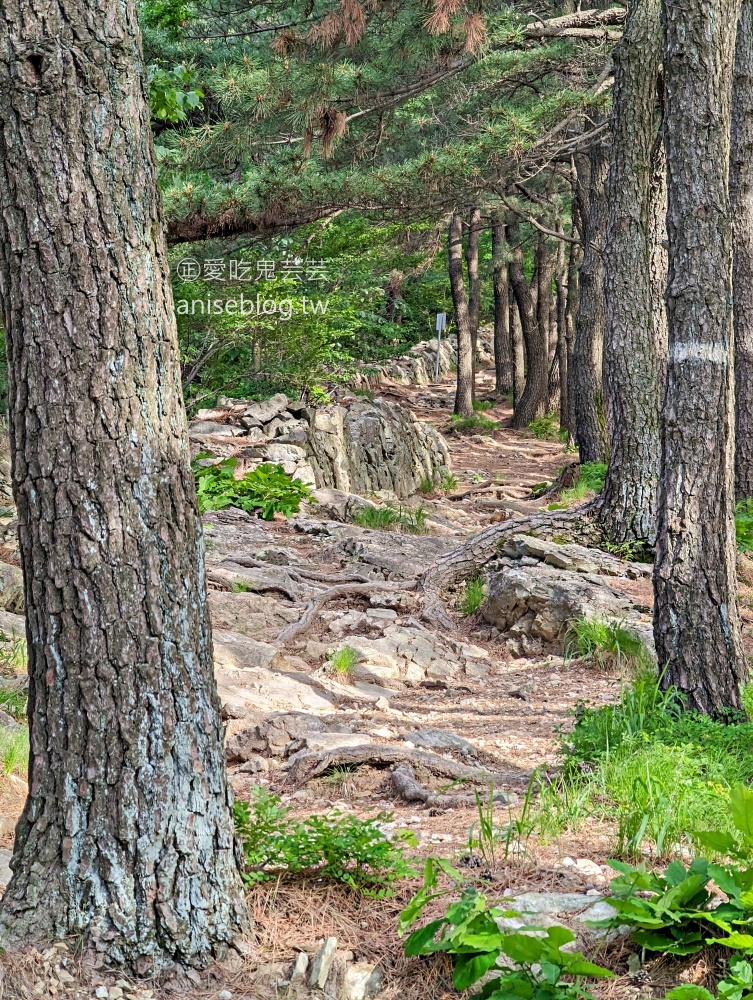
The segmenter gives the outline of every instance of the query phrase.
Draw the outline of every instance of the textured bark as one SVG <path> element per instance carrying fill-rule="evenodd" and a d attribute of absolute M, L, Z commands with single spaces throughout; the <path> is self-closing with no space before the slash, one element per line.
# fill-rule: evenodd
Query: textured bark
<path fill-rule="evenodd" d="M 476 207 L 471 214 L 466 252 L 466 258 L 468 277 L 468 312 L 471 335 L 472 353 L 472 377 L 471 386 L 472 396 L 475 400 L 478 331 L 480 318 L 481 293 L 479 271 L 479 242 L 481 227 L 481 211 Z"/>
<path fill-rule="evenodd" d="M 501 395 L 513 391 L 513 362 L 510 317 L 508 270 L 506 254 L 505 224 L 499 216 L 493 216 L 492 222 L 493 289 L 494 293 L 494 344 L 495 366 L 495 391 Z"/>
<path fill-rule="evenodd" d="M 525 388 L 515 409 L 512 424 L 516 428 L 527 427 L 529 423 L 546 410 L 548 391 L 548 348 L 545 334 L 541 330 L 538 323 L 534 301 L 523 271 L 523 257 L 521 248 L 516 246 L 510 266 L 510 280 L 518 306 L 526 357 L 526 375 Z"/>
<path fill-rule="evenodd" d="M 653 545 L 656 539 L 656 499 L 661 451 L 660 420 L 666 373 L 667 331 L 664 298 L 667 271 L 665 246 L 666 173 L 660 129 L 661 107 L 659 92 L 663 39 L 660 20 L 660 0 L 632 0 L 623 40 L 614 50 L 615 71 L 612 158 L 608 188 L 609 214 L 605 257 L 606 331 L 604 358 L 604 378 L 610 440 L 610 464 L 600 505 L 605 531 L 615 542 L 640 541 Z"/>
<path fill-rule="evenodd" d="M 605 284 L 603 253 L 606 237 L 607 216 L 606 183 L 609 166 L 609 145 L 605 142 L 598 142 L 591 150 L 588 177 L 588 205 L 585 220 L 585 244 L 584 257 L 580 272 L 579 306 L 576 318 L 576 330 L 571 369 L 572 373 L 572 402 L 575 421 L 575 434 L 582 462 L 603 461 L 607 452 L 606 425 L 602 379 L 603 348 L 606 319 Z"/>
<path fill-rule="evenodd" d="M 568 428 L 570 444 L 575 443 L 575 413 L 574 400 L 575 394 L 573 356 L 575 340 L 576 319 L 579 305 L 579 275 L 583 254 L 581 245 L 571 244 L 568 265 L 566 315 L 567 386 L 567 423 L 562 425 Z M 584 227 L 580 213 L 578 200 L 575 196 L 572 202 L 573 234 L 583 238 Z"/>
<path fill-rule="evenodd" d="M 732 228 L 728 190 L 730 147 L 731 90 L 736 29 L 741 0 L 707 0 L 702 4 L 664 3 L 667 153 L 669 272 L 667 299 L 669 338 L 667 388 L 662 424 L 662 461 L 659 493 L 654 629 L 659 664 L 668 664 L 663 680 L 686 694 L 689 707 L 714 714 L 728 707 L 740 708 L 739 685 L 747 675 L 736 600 L 736 554 L 734 520 L 734 378 L 732 292 Z"/>
<path fill-rule="evenodd" d="M 567 318 L 567 301 L 568 297 L 567 276 L 568 272 L 567 259 L 567 252 L 565 244 L 561 243 L 555 280 L 556 285 L 557 349 L 559 373 L 559 420 L 561 428 L 568 429 L 570 423 L 568 385 L 568 367 L 569 363 Z"/>
<path fill-rule="evenodd" d="M 734 245 L 733 284 L 734 307 L 736 406 L 736 493 L 739 500 L 753 497 L 753 5 L 750 0 L 744 0 L 738 27 L 732 99 L 730 192 Z"/>
<path fill-rule="evenodd" d="M 554 355 L 552 349 L 552 287 L 555 263 L 550 252 L 546 239 L 540 234 L 536 250 L 536 261 L 535 270 L 537 294 L 536 299 L 536 312 L 537 322 L 544 346 L 547 371 L 547 394 L 543 409 L 550 412 L 553 408 L 553 394 L 558 391 L 558 369 L 556 373 L 552 364 Z"/>
<path fill-rule="evenodd" d="M 508 265 L 508 286 L 510 325 L 510 333 L 513 369 L 513 407 L 517 408 L 525 387 L 525 349 L 518 305 L 514 292 L 510 294 L 512 286 L 509 276 L 510 269 Z"/>
<path fill-rule="evenodd" d="M 134 0 L 105 6 L 92 0 L 5 0 L 0 11 L 0 294 L 9 355 L 11 444 L 27 614 L 30 743 L 29 795 L 16 831 L 12 878 L 0 908 L 2 944 L 80 936 L 110 961 L 126 963 L 141 973 L 176 963 L 199 965 L 220 954 L 241 930 L 243 912 L 207 614 L 201 524 L 197 511 L 180 385 L 177 342 Z"/>
<path fill-rule="evenodd" d="M 462 417 L 469 417 L 473 415 L 473 397 L 472 393 L 473 375 L 473 353 L 470 321 L 463 272 L 462 223 L 460 215 L 456 212 L 451 218 L 449 227 L 448 240 L 449 276 L 454 308 L 458 347 L 457 381 L 454 413 Z"/>

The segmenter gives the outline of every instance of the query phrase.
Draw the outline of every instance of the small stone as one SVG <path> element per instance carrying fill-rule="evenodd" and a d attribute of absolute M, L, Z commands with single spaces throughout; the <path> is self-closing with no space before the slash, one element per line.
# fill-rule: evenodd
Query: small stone
<path fill-rule="evenodd" d="M 108 1000 L 120 1000 L 123 996 L 123 991 L 121 987 L 115 986 L 111 986 L 108 990 L 107 994 Z"/>
<path fill-rule="evenodd" d="M 334 959 L 337 946 L 337 937 L 327 937 L 317 953 L 312 962 L 309 980 L 310 985 L 315 988 L 324 989 Z"/>
<path fill-rule="evenodd" d="M 291 983 L 295 983 L 303 981 L 304 978 L 309 965 L 308 955 L 304 952 L 299 952 L 296 958 L 295 965 L 290 979 Z"/>
<path fill-rule="evenodd" d="M 62 985 L 68 985 L 74 983 L 75 981 L 74 977 L 64 969 L 62 969 L 57 972 L 57 976 L 59 981 Z"/>
<path fill-rule="evenodd" d="M 375 703 L 375 707 L 381 710 L 388 710 L 390 706 L 389 701 L 383 697 L 379 697 Z"/>
<path fill-rule="evenodd" d="M 223 990 L 218 993 L 217 1000 L 232 1000 L 232 993 L 228 990 Z"/>
<path fill-rule="evenodd" d="M 108 996 L 108 990 L 106 986 L 101 985 L 96 988 L 95 993 L 95 997 L 99 1000 L 107 1000 Z"/>

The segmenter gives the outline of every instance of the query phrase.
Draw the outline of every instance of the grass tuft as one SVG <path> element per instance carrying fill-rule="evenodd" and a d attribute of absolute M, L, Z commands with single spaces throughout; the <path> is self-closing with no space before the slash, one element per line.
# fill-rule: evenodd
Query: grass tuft
<path fill-rule="evenodd" d="M 383 507 L 366 507 L 358 511 L 353 518 L 353 523 L 360 527 L 375 530 L 393 530 L 398 529 L 413 534 L 424 534 L 428 531 L 426 523 L 428 515 L 426 509 L 423 505 L 413 510 L 401 506 L 397 507 L 388 504 Z"/>
<path fill-rule="evenodd" d="M 651 670 L 654 664 L 652 654 L 638 634 L 623 622 L 601 618 L 580 617 L 570 620 L 565 637 L 565 658 L 569 659 L 576 655 L 595 659 L 603 670 L 616 666 L 620 669 L 627 668 L 634 670 L 646 669 Z"/>
<path fill-rule="evenodd" d="M 332 673 L 341 676 L 349 676 L 359 659 L 359 652 L 351 646 L 345 645 L 333 653 L 329 659 L 329 663 Z"/>
<path fill-rule="evenodd" d="M 484 579 L 481 575 L 465 581 L 465 586 L 464 593 L 459 606 L 460 613 L 464 616 L 470 616 L 478 611 L 484 599 Z"/>
<path fill-rule="evenodd" d="M 448 433 L 471 434 L 498 429 L 499 423 L 484 416 L 461 417 L 453 414 L 448 429 Z"/>

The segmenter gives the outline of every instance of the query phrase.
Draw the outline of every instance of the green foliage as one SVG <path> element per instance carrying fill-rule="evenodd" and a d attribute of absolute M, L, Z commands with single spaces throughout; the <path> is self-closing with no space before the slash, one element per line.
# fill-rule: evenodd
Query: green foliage
<path fill-rule="evenodd" d="M 560 497 L 563 503 L 567 504 L 583 500 L 591 493 L 598 494 L 602 491 L 607 473 L 607 464 L 599 462 L 588 462 L 581 465 L 581 473 L 577 483 L 560 491 Z"/>
<path fill-rule="evenodd" d="M 533 432 L 536 438 L 540 440 L 557 441 L 563 440 L 563 433 L 560 429 L 558 415 L 554 411 L 534 419 L 529 425 L 529 429 Z M 564 429 L 564 440 L 567 441 L 567 431 Z"/>
<path fill-rule="evenodd" d="M 544 928 L 523 927 L 514 931 L 501 930 L 496 919 L 519 916 L 515 912 L 488 905 L 486 898 L 471 887 L 463 889 L 459 900 L 450 904 L 443 916 L 412 932 L 403 946 L 408 957 L 444 952 L 450 956 L 453 963 L 453 985 L 459 990 L 469 989 L 492 970 L 498 971 L 498 960 L 503 956 L 512 963 L 512 968 L 505 968 L 485 984 L 479 996 L 485 1000 L 509 1000 L 512 996 L 527 1000 L 567 1000 L 590 996 L 581 984 L 582 978 L 603 978 L 613 976 L 610 971 L 590 962 L 580 953 L 569 950 L 576 937 L 569 929 L 559 926 Z M 455 892 L 460 888 L 462 876 L 446 862 L 430 858 L 426 864 L 423 887 L 400 914 L 399 929 L 401 935 L 417 921 L 428 903 L 448 893 L 437 891 L 439 870 L 455 881 Z"/>
<path fill-rule="evenodd" d="M 193 88 L 193 73 L 184 65 L 179 65 L 168 70 L 162 69 L 155 64 L 148 67 L 148 80 L 152 118 L 170 122 L 184 122 L 187 118 L 187 113 L 202 107 L 203 92 L 198 88 Z"/>
<path fill-rule="evenodd" d="M 0 709 L 6 712 L 18 721 L 25 723 L 27 716 L 28 696 L 26 691 L 18 688 L 0 687 Z"/>
<path fill-rule="evenodd" d="M 475 434 L 492 431 L 498 428 L 499 424 L 495 421 L 483 416 L 463 417 L 453 415 L 450 421 L 447 431 L 448 433 L 467 434 Z"/>
<path fill-rule="evenodd" d="M 478 413 L 485 412 L 493 408 L 494 404 L 490 401 L 486 400 L 474 400 L 472 404 L 473 410 Z"/>
<path fill-rule="evenodd" d="M 277 512 L 288 516 L 299 511 L 301 502 L 313 502 L 311 489 L 303 482 L 287 474 L 280 464 L 263 463 L 239 479 L 235 478 L 233 471 L 237 463 L 236 459 L 227 459 L 212 465 L 199 464 L 211 456 L 200 454 L 193 464 L 197 487 L 198 502 L 201 513 L 211 510 L 221 510 L 231 506 L 250 512 L 257 512 L 266 520 L 271 520 Z"/>
<path fill-rule="evenodd" d="M 357 511 L 353 518 L 353 523 L 361 527 L 376 530 L 391 530 L 398 529 L 411 534 L 424 534 L 427 530 L 426 522 L 428 515 L 425 507 L 421 506 L 415 509 L 406 508 L 401 505 L 396 507 L 390 503 L 382 507 L 365 507 Z"/>
<path fill-rule="evenodd" d="M 735 516 L 736 536 L 738 549 L 742 552 L 748 552 L 753 551 L 753 499 L 740 500 L 736 505 Z"/>
<path fill-rule="evenodd" d="M 637 633 L 623 622 L 601 618 L 593 618 L 582 616 L 569 621 L 565 638 L 565 657 L 569 658 L 575 655 L 594 658 L 603 669 L 615 665 L 618 669 L 628 668 L 636 670 L 645 669 L 650 670 L 654 663 L 652 655 L 644 642 Z"/>
<path fill-rule="evenodd" d="M 459 607 L 460 613 L 464 616 L 469 616 L 476 613 L 479 609 L 485 597 L 484 588 L 484 579 L 481 575 L 470 579 L 465 582 L 463 595 Z"/>
<path fill-rule="evenodd" d="M 246 593 L 250 591 L 250 586 L 248 582 L 239 581 L 232 584 L 231 588 L 231 592 L 236 593 Z"/>
<path fill-rule="evenodd" d="M 330 657 L 329 662 L 333 673 L 337 675 L 346 676 L 350 674 L 354 666 L 358 663 L 359 657 L 358 651 L 352 647 L 346 645 L 335 651 Z"/>
<path fill-rule="evenodd" d="M 25 636 L 17 636 L 13 630 L 10 636 L 0 629 L 0 669 L 4 669 L 14 673 L 25 672 L 27 667 L 27 649 Z"/>
<path fill-rule="evenodd" d="M 302 820 L 291 818 L 289 809 L 281 805 L 280 799 L 261 788 L 255 788 L 251 803 L 235 803 L 235 829 L 242 842 L 246 864 L 245 878 L 251 884 L 276 878 L 283 874 L 314 874 L 318 878 L 340 882 L 368 896 L 382 898 L 391 895 L 395 881 L 417 874 L 404 854 L 404 847 L 415 842 L 412 833 L 401 832 L 393 842 L 383 833 L 382 824 L 390 820 L 390 815 L 382 813 L 367 821 L 335 810 L 326 815 L 314 815 Z"/>
<path fill-rule="evenodd" d="M 448 493 L 458 488 L 459 482 L 456 476 L 452 473 L 442 473 L 440 477 L 441 486 L 444 492 Z"/>

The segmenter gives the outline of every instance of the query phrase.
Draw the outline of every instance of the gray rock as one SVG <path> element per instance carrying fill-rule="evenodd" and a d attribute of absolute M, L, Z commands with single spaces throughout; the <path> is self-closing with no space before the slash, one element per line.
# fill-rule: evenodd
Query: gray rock
<path fill-rule="evenodd" d="M 273 396 L 269 399 L 262 402 L 253 403 L 246 407 L 243 416 L 255 418 L 261 424 L 267 424 L 288 408 L 288 397 L 281 393 Z"/>
<path fill-rule="evenodd" d="M 20 568 L 8 563 L 0 563 L 0 609 L 15 614 L 23 615 L 25 599 L 24 595 L 23 574 Z M 20 633 L 21 636 L 25 635 L 25 627 Z"/>
<path fill-rule="evenodd" d="M 382 975 L 377 967 L 368 963 L 354 963 L 346 968 L 344 978 L 342 996 L 343 1000 L 366 1000 L 375 996 L 380 992 L 382 984 Z"/>
<path fill-rule="evenodd" d="M 12 876 L 12 873 L 9 864 L 12 857 L 12 851 L 4 849 L 0 849 L 0 887 L 4 887 L 8 885 Z"/>
<path fill-rule="evenodd" d="M 309 965 L 309 960 L 307 954 L 304 952 L 299 952 L 297 956 L 293 970 L 290 979 L 291 984 L 295 984 L 302 983 Z"/>
<path fill-rule="evenodd" d="M 411 742 L 414 746 L 438 750 L 454 750 L 470 756 L 475 756 L 477 752 L 476 748 L 467 740 L 455 734 L 438 729 L 429 728 L 421 730 L 399 734 L 399 738 Z"/>
<path fill-rule="evenodd" d="M 334 959 L 337 946 L 337 937 L 327 937 L 311 963 L 311 969 L 309 977 L 309 983 L 313 988 L 323 990 L 330 972 Z"/>
<path fill-rule="evenodd" d="M 342 522 L 350 522 L 357 513 L 367 508 L 376 508 L 376 504 L 360 496 L 337 489 L 331 488 L 319 488 L 313 491 L 313 496 L 317 503 L 316 515 Z"/>

